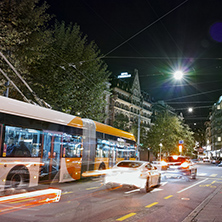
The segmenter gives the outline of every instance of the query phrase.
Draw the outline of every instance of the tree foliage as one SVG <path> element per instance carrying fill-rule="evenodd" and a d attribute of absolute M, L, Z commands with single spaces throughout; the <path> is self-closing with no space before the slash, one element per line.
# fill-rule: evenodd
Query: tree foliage
<path fill-rule="evenodd" d="M 45 3 L 39 5 L 39 0 L 2 0 L 0 3 L 0 50 L 13 65 L 16 69 L 23 77 L 25 80 L 30 75 L 35 75 L 35 73 L 30 73 L 31 67 L 38 63 L 40 63 L 44 57 L 47 50 L 50 33 L 46 28 L 48 20 L 50 22 L 51 16 L 45 12 L 49 6 Z M 1 66 L 11 80 L 27 95 L 27 90 L 22 83 L 15 74 L 1 57 L 0 62 Z M 21 99 L 20 95 L 11 86 L 10 96 L 19 99 Z"/>
<path fill-rule="evenodd" d="M 165 113 L 158 115 L 158 116 L 155 123 L 151 128 L 151 129 L 148 134 L 147 140 L 149 145 L 154 155 L 158 156 L 157 155 L 160 151 L 160 142 L 163 146 L 162 147 L 162 152 L 160 153 L 165 153 L 166 155 L 173 154 L 179 154 L 178 147 L 179 140 L 183 140 L 184 141 L 183 148 L 183 154 L 190 154 L 192 149 L 194 146 L 194 139 L 192 133 L 187 125 L 184 124 L 178 117 L 174 116 L 171 115 L 166 112 Z"/>
<path fill-rule="evenodd" d="M 80 114 L 82 117 L 91 118 L 98 121 L 103 121 L 105 117 L 104 108 L 106 104 L 105 98 L 107 91 L 107 86 L 109 74 L 107 66 L 101 59 L 100 51 L 95 43 L 87 41 L 87 36 L 83 36 L 78 25 L 68 24 L 56 22 L 52 28 L 48 29 L 48 23 L 51 17 L 46 12 L 48 6 L 46 3 L 40 4 L 38 0 L 3 0 L 0 4 L 0 12 L 3 16 L 0 20 L 0 49 L 23 77 L 40 98 L 44 99 L 54 109 L 72 114 Z M 30 98 L 30 93 L 7 66 L 3 60 L 0 60 L 2 66 L 9 76 L 23 92 L 26 95 Z M 10 91 L 10 97 L 21 99 L 16 92 Z"/>
<path fill-rule="evenodd" d="M 129 131 L 129 118 L 127 116 L 123 116 L 125 115 L 121 113 L 115 116 L 115 120 L 113 124 L 113 126 L 117 128 L 125 131 Z"/>
<path fill-rule="evenodd" d="M 47 59 L 34 71 L 39 74 L 32 79 L 33 83 L 35 80 L 35 90 L 42 98 L 47 99 L 47 101 L 54 109 L 70 113 L 74 115 L 78 113 L 83 117 L 85 117 L 100 121 L 103 121 L 105 117 L 103 110 L 106 104 L 105 97 L 108 92 L 107 86 L 109 74 L 107 70 L 107 66 L 100 58 L 100 51 L 94 42 L 87 43 L 87 36 L 82 36 L 80 28 L 76 23 L 75 25 L 69 24 L 67 27 L 64 22 L 60 23 L 56 22 L 53 32 L 53 41 L 49 48 Z"/>

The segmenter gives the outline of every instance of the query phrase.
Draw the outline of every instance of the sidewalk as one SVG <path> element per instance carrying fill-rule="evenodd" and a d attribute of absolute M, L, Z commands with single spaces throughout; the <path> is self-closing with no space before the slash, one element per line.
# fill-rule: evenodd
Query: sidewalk
<path fill-rule="evenodd" d="M 181 222 L 222 222 L 222 185 L 221 185 L 212 193 L 195 209 Z"/>

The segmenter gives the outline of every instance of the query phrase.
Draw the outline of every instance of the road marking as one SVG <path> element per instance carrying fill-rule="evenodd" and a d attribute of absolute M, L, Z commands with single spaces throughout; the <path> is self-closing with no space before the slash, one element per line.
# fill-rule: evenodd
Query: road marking
<path fill-rule="evenodd" d="M 216 188 L 216 186 L 212 185 L 213 184 L 217 181 L 214 181 L 210 184 L 200 185 L 198 186 L 201 187 L 205 187 Z"/>
<path fill-rule="evenodd" d="M 97 189 L 101 187 L 89 187 L 91 188 L 86 188 L 86 190 L 88 190 Z"/>
<path fill-rule="evenodd" d="M 130 191 L 125 192 L 125 194 L 136 192 L 141 190 L 139 189 L 135 189 Z"/>
<path fill-rule="evenodd" d="M 163 186 L 167 184 L 169 182 L 161 182 L 161 186 Z"/>
<path fill-rule="evenodd" d="M 216 177 L 218 175 L 216 174 L 211 174 L 210 177 Z"/>
<path fill-rule="evenodd" d="M 197 176 L 203 176 L 207 175 L 207 173 L 197 173 Z"/>
<path fill-rule="evenodd" d="M 154 192 L 162 191 L 164 189 L 156 188 L 154 190 L 150 191 L 151 193 Z"/>
<path fill-rule="evenodd" d="M 154 202 L 154 203 L 147 205 L 146 208 L 149 208 L 157 204 L 158 204 L 158 202 Z"/>
<path fill-rule="evenodd" d="M 168 199 L 172 197 L 173 197 L 173 195 L 169 195 L 169 196 L 164 197 L 164 199 Z"/>
<path fill-rule="evenodd" d="M 205 187 L 216 188 L 218 186 L 212 186 L 211 184 L 208 184 L 204 185 L 198 185 L 201 187 Z"/>
<path fill-rule="evenodd" d="M 72 191 L 68 192 L 65 192 L 61 194 L 64 195 L 69 194 L 74 192 Z"/>
<path fill-rule="evenodd" d="M 117 219 L 117 221 L 122 221 L 129 218 L 130 217 L 134 216 L 135 215 L 137 214 L 135 213 L 132 213 L 128 214 L 122 217 Z"/>
<path fill-rule="evenodd" d="M 178 193 L 182 193 L 182 192 L 187 190 L 199 184 L 204 182 L 210 178 L 207 178 L 199 182 L 188 187 L 177 192 Z"/>

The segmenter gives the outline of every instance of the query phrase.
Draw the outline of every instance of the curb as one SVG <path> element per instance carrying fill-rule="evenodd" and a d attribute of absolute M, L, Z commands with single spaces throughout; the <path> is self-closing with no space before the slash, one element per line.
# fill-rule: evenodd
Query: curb
<path fill-rule="evenodd" d="M 199 205 L 181 222 L 193 222 L 197 221 L 195 219 L 195 217 L 199 216 L 198 215 L 203 209 L 210 201 L 221 189 L 221 186 L 220 186 L 212 193 Z"/>

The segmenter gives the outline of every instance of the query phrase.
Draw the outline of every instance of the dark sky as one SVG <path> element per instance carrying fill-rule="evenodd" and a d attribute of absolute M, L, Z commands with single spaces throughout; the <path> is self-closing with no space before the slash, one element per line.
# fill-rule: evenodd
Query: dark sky
<path fill-rule="evenodd" d="M 165 100 L 173 107 L 184 114 L 187 123 L 203 123 L 207 118 L 209 111 L 209 107 L 213 105 L 219 98 L 222 92 L 222 1 L 220 0 L 61 0 L 46 0 L 51 7 L 48 12 L 54 14 L 59 21 L 65 21 L 67 24 L 71 22 L 79 25 L 83 34 L 88 36 L 89 41 L 94 41 L 98 45 L 113 76 L 117 76 L 122 72 L 126 72 L 133 73 L 134 69 L 138 70 L 140 79 L 141 89 L 149 94 L 156 100 Z M 173 79 L 172 74 L 177 69 L 184 70 L 185 76 L 183 81 L 177 82 Z M 193 114 L 187 112 L 187 108 L 191 106 L 194 108 Z"/>

